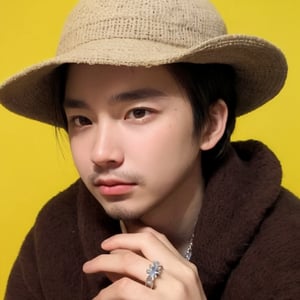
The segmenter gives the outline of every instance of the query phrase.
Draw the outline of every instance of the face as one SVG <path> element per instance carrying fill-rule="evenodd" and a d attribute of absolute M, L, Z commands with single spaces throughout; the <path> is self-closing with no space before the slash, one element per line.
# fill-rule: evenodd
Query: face
<path fill-rule="evenodd" d="M 193 129 L 193 120 L 191 107 L 185 93 L 165 67 L 141 68 L 107 66 L 101 65 L 91 66 L 83 65 L 70 65 L 67 80 L 64 107 L 68 122 L 68 131 L 71 148 L 75 164 L 82 179 L 87 187 L 109 215 L 115 218 L 126 220 L 154 218 L 159 215 L 169 214 L 175 210 L 183 213 L 198 192 L 201 181 L 200 151 L 201 137 L 196 138 Z"/>

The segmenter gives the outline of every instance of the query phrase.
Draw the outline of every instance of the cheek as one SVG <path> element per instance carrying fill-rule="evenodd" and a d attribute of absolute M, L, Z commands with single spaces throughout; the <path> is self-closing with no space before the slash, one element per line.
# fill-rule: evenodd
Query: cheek
<path fill-rule="evenodd" d="M 155 199 L 161 199 L 173 194 L 180 194 L 180 187 L 186 184 L 183 183 L 193 179 L 197 181 L 201 173 L 200 166 L 199 146 L 195 143 L 194 144 L 191 136 L 185 132 L 176 131 L 177 135 L 173 131 L 164 133 L 160 131 L 160 137 L 157 136 L 152 139 L 149 138 L 146 143 L 145 147 L 135 147 L 140 149 L 140 151 L 135 153 L 135 159 L 133 159 L 135 170 L 143 175 L 146 184 L 145 187 L 148 195 Z"/>
<path fill-rule="evenodd" d="M 74 163 L 81 177 L 83 177 L 86 172 L 86 170 L 89 166 L 88 162 L 89 156 L 90 158 L 88 147 L 88 143 L 83 143 L 79 140 L 75 138 L 71 138 L 70 141 L 70 147 Z"/>
<path fill-rule="evenodd" d="M 130 161 L 134 162 L 135 167 L 140 168 L 143 166 L 145 172 L 151 176 L 158 178 L 162 175 L 169 175 L 175 172 L 179 172 L 181 168 L 185 168 L 193 162 L 198 157 L 199 151 L 199 146 L 193 138 L 193 126 L 192 122 L 180 122 L 180 117 L 178 122 L 169 122 L 161 126 L 157 126 L 157 128 L 151 128 L 151 130 L 143 132 L 138 137 L 132 138 L 130 145 L 131 149 L 131 154 Z"/>

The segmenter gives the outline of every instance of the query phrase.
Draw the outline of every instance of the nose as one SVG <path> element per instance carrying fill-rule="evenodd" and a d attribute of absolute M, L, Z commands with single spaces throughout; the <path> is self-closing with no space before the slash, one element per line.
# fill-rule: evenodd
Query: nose
<path fill-rule="evenodd" d="M 122 146 L 121 137 L 115 129 L 111 126 L 108 125 L 104 127 L 103 126 L 95 132 L 93 148 L 92 147 L 91 158 L 92 162 L 97 166 L 104 169 L 115 168 L 119 167 L 123 163 L 124 159 L 124 154 L 122 150 Z"/>

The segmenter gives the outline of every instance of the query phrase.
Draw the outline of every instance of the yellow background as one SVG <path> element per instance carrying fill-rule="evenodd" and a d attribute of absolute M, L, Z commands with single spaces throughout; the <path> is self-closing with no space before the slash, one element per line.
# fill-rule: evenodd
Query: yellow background
<path fill-rule="evenodd" d="M 53 128 L 15 115 L 0 107 L 0 164 L 1 168 L 0 183 L 0 250 L 0 298 L 2 298 L 9 271 L 25 235 L 33 223 L 36 215 L 45 202 L 52 196 L 70 184 L 77 176 L 72 164 L 66 140 L 58 142 Z M 262 140 L 277 154 L 283 165 L 283 184 L 299 196 L 300 192 L 299 178 L 300 158 L 299 152 L 300 140 L 300 129 L 299 114 L 300 106 L 299 95 L 300 45 L 299 41 L 300 25 L 299 13 L 300 5 L 298 1 L 292 0 L 279 1 L 269 0 L 254 0 L 250 1 L 238 0 L 213 0 L 225 19 L 230 33 L 245 33 L 261 36 L 278 45 L 286 54 L 289 64 L 289 75 L 285 88 L 276 99 L 253 113 L 239 119 L 233 139 L 246 139 L 253 138 Z M 49 57 L 54 54 L 64 20 L 70 8 L 75 4 L 75 0 L 51 0 L 46 1 L 34 0 L 15 0 L 5 1 L 1 0 L 0 5 L 0 82 L 9 76 L 27 66 Z"/>

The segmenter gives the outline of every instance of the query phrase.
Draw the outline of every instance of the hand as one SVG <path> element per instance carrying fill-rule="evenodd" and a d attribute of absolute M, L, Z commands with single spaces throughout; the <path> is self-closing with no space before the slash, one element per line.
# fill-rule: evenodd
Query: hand
<path fill-rule="evenodd" d="M 113 299 L 140 300 L 157 299 L 166 300 L 205 300 L 206 298 L 198 274 L 196 266 L 182 257 L 167 239 L 165 236 L 150 228 L 141 228 L 138 233 L 120 234 L 111 237 L 102 243 L 102 248 L 111 253 L 98 256 L 84 264 L 83 269 L 85 273 L 93 273 L 104 272 L 113 283 L 109 286 L 101 291 L 94 299 L 99 299 L 109 300 Z M 163 268 L 161 274 L 155 281 L 154 289 L 147 288 L 144 283 L 147 276 L 146 271 L 153 261 L 159 261 Z"/>

